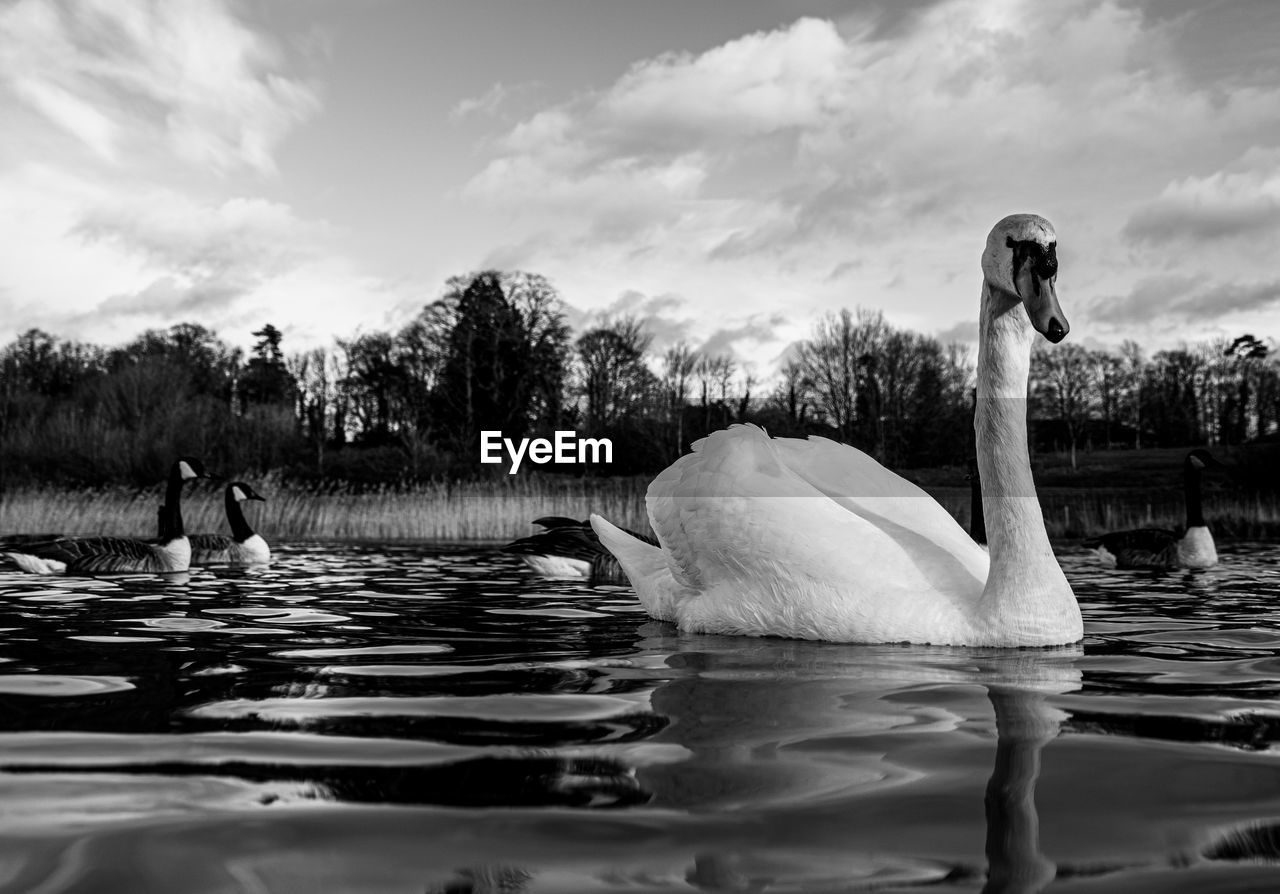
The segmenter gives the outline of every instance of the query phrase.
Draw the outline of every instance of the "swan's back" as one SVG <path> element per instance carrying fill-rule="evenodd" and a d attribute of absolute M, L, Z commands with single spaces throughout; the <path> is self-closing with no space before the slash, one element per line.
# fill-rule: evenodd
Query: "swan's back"
<path fill-rule="evenodd" d="M 755 426 L 740 425 L 708 436 L 652 482 L 645 502 L 665 560 L 665 573 L 656 572 L 656 557 L 602 529 L 601 538 L 620 558 L 649 613 L 693 630 L 853 641 L 890 641 L 925 638 L 941 642 L 967 627 L 986 578 L 988 559 L 950 515 L 922 490 L 853 448 L 824 439 L 772 439 Z"/>

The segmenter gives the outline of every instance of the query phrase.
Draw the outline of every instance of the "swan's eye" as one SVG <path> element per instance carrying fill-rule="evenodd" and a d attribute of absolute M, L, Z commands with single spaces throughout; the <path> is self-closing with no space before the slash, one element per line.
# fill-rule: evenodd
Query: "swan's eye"
<path fill-rule="evenodd" d="M 1025 263 L 1030 265 L 1031 271 L 1037 279 L 1050 279 L 1056 275 L 1058 266 L 1056 255 L 1056 241 L 1045 247 L 1034 240 L 1016 241 L 1011 236 L 1006 239 L 1007 246 L 1012 249 L 1013 277 L 1014 282 Z"/>
<path fill-rule="evenodd" d="M 1046 247 L 1042 248 L 1036 244 L 1039 255 L 1035 257 L 1033 270 L 1037 276 L 1043 279 L 1049 279 L 1056 275 L 1058 267 L 1056 255 L 1056 243 L 1051 243 Z"/>

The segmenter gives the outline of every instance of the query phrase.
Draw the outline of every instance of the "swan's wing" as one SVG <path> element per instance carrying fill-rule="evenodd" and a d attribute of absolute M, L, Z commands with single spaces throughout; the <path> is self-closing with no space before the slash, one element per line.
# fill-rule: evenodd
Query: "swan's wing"
<path fill-rule="evenodd" d="M 673 577 L 668 555 L 664 550 L 612 524 L 600 516 L 592 514 L 590 522 L 602 545 L 618 562 L 622 571 L 631 584 L 646 611 L 653 617 L 665 621 L 676 621 L 675 604 L 685 591 L 685 587 Z M 593 576 L 598 569 L 592 568 Z"/>
<path fill-rule="evenodd" d="M 822 437 L 811 437 L 807 440 L 780 438 L 771 442 L 780 458 L 795 475 L 838 504 L 872 523 L 918 559 L 924 571 L 951 575 L 962 571 L 984 584 L 989 570 L 989 554 L 977 547 L 972 538 L 948 511 L 923 489 L 889 470 L 869 456 L 855 448 Z"/>
<path fill-rule="evenodd" d="M 917 487 L 890 472 L 859 451 L 825 440 L 771 439 L 755 426 L 734 426 L 695 443 L 694 450 L 659 475 L 650 486 L 646 500 L 650 518 L 677 582 L 696 591 L 709 585 L 708 575 L 750 575 L 776 561 L 785 578 L 802 574 L 846 580 L 863 573 L 874 585 L 905 569 L 939 591 L 981 592 L 990 559 L 939 504 Z M 807 568 L 784 568 L 802 556 Z"/>

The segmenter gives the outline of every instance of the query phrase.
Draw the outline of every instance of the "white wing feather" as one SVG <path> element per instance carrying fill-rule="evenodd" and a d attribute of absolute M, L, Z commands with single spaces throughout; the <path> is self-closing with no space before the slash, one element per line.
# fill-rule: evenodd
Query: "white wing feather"
<path fill-rule="evenodd" d="M 646 506 L 662 549 L 639 549 L 605 521 L 592 519 L 602 540 L 618 557 L 650 614 L 694 631 L 862 641 L 893 641 L 937 629 L 940 642 L 965 629 L 987 576 L 988 557 L 940 505 L 913 484 L 887 470 L 858 450 L 823 439 L 771 439 L 755 426 L 736 426 L 705 438 L 652 482 Z"/>

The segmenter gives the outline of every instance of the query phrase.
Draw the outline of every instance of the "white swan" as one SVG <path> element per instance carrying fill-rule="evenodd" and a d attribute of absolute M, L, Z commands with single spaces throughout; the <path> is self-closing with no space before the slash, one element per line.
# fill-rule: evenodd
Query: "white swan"
<path fill-rule="evenodd" d="M 1069 331 L 1056 297 L 1056 238 L 1050 223 L 1037 215 L 1008 216 L 991 231 L 983 256 L 976 431 L 989 557 L 937 501 L 856 449 L 824 439 L 771 439 L 755 426 L 736 426 L 705 438 L 651 482 L 645 503 L 661 547 L 646 545 L 596 515 L 590 519 L 602 542 L 618 557 L 648 614 L 694 632 L 864 642 L 908 642 L 1003 647 L 1056 645 L 1078 641 L 1084 633 L 1078 603 L 1049 545 L 1030 469 L 1027 449 L 1026 404 L 1030 349 L 1036 330 L 1055 343 Z"/>

